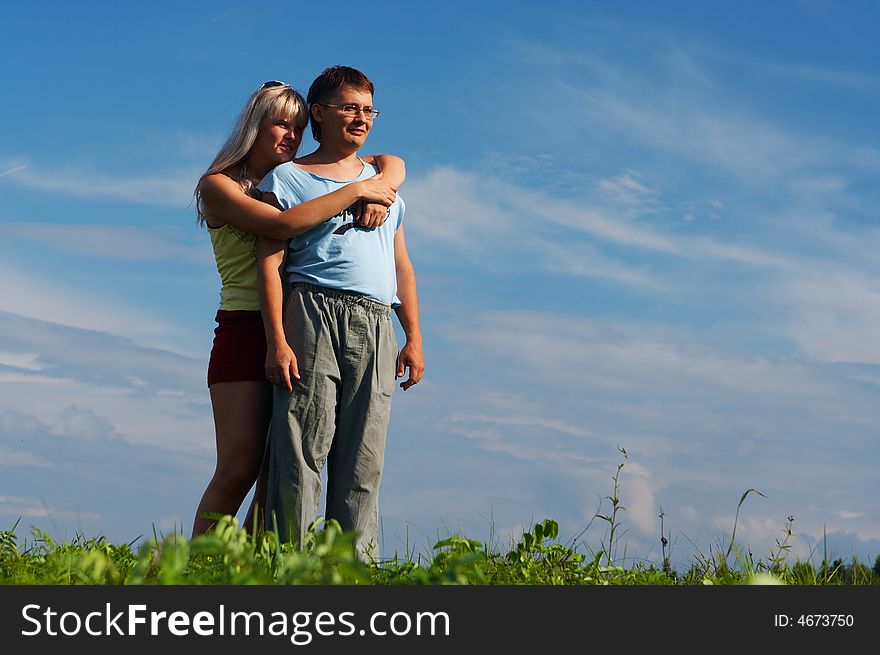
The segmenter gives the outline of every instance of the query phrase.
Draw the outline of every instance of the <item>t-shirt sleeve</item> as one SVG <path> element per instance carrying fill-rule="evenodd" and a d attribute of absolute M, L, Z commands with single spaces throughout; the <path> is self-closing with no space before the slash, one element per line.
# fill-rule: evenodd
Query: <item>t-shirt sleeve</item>
<path fill-rule="evenodd" d="M 398 195 L 397 199 L 399 203 L 399 207 L 397 213 L 397 223 L 395 226 L 395 231 L 400 228 L 403 222 L 405 210 L 405 203 L 402 197 Z"/>
<path fill-rule="evenodd" d="M 295 172 L 291 170 L 292 164 L 282 164 L 271 170 L 260 182 L 257 188 L 261 193 L 273 193 L 283 209 L 288 209 L 302 202 L 301 188 L 295 176 Z"/>

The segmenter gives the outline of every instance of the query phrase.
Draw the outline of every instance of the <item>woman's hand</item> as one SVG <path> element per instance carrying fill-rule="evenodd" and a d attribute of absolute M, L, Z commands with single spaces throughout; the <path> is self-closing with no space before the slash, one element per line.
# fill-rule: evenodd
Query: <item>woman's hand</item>
<path fill-rule="evenodd" d="M 292 393 L 292 379 L 300 379 L 296 357 L 292 350 L 286 342 L 268 347 L 265 368 L 267 378 L 272 384 L 286 389 L 288 393 Z"/>
<path fill-rule="evenodd" d="M 381 172 L 366 180 L 353 183 L 359 185 L 358 191 L 361 201 L 355 214 L 355 219 L 361 227 L 370 228 L 376 228 L 382 225 L 390 214 L 388 208 L 393 203 L 396 197 L 396 189 L 383 181 Z"/>
<path fill-rule="evenodd" d="M 379 173 L 372 177 L 352 184 L 357 186 L 358 197 L 365 203 L 374 203 L 383 205 L 386 207 L 392 205 L 396 197 L 396 189 L 384 181 L 382 173 Z"/>

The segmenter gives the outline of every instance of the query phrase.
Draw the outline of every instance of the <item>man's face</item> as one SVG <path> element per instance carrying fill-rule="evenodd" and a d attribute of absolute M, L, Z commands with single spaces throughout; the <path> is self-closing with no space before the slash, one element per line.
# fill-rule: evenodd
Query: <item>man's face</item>
<path fill-rule="evenodd" d="M 338 145 L 348 149 L 358 150 L 363 146 L 373 123 L 372 114 L 367 111 L 372 109 L 372 95 L 368 92 L 346 86 L 341 89 L 325 104 L 320 104 L 321 144 Z M 353 108 L 358 110 L 352 113 Z"/>

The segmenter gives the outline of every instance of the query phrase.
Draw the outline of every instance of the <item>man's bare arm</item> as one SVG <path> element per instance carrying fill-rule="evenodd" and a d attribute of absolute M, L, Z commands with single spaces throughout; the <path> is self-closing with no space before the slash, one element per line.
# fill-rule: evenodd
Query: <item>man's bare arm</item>
<path fill-rule="evenodd" d="M 425 369 L 419 314 L 417 289 L 415 272 L 407 251 L 402 224 L 396 232 L 394 241 L 396 274 L 398 290 L 397 294 L 401 304 L 395 310 L 406 337 L 406 342 L 401 350 L 396 375 L 401 378 L 409 367 L 409 377 L 400 385 L 405 391 L 421 380 Z"/>

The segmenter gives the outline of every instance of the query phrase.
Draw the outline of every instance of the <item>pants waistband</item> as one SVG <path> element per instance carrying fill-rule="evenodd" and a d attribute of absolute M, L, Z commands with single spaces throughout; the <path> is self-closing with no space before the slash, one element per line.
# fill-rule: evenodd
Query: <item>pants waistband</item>
<path fill-rule="evenodd" d="M 325 287 L 304 282 L 295 282 L 290 285 L 290 291 L 298 289 L 304 290 L 316 294 L 320 294 L 326 297 L 342 301 L 347 304 L 352 306 L 356 305 L 361 306 L 374 313 L 384 316 L 390 316 L 391 307 L 360 294 L 344 290 Z"/>

